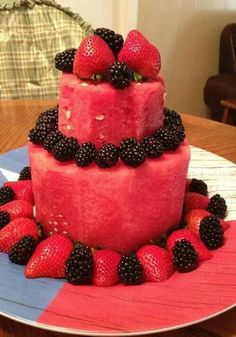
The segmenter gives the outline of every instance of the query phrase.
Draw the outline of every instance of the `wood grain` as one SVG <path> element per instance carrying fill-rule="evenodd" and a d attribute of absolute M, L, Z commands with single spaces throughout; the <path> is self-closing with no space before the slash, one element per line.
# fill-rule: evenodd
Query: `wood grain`
<path fill-rule="evenodd" d="M 34 100 L 14 101 L 2 101 L 0 103 L 0 121 L 1 125 L 0 138 L 0 154 L 26 144 L 28 131 L 33 126 L 38 115 L 45 109 L 56 105 L 55 101 L 39 101 Z M 235 127 L 188 115 L 182 115 L 186 129 L 187 137 L 192 145 L 208 150 L 236 163 L 236 129 Z M 197 336 L 207 337 L 209 336 L 216 337 L 236 337 L 236 309 L 233 309 L 217 317 L 209 320 L 203 323 L 172 332 L 158 334 L 162 337 Z M 45 331 L 24 325 L 0 316 L 0 337 L 30 337 L 34 336 L 41 337 L 52 337 L 67 336 L 69 335 Z"/>

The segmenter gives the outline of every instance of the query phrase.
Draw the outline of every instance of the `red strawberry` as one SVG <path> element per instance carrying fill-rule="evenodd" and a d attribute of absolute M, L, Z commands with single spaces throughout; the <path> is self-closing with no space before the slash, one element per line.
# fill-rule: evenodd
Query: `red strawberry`
<path fill-rule="evenodd" d="M 212 214 L 207 211 L 202 209 L 192 209 L 187 213 L 185 217 L 185 221 L 189 229 L 197 234 L 199 233 L 199 228 L 201 220 L 205 217 L 210 215 Z M 224 231 L 228 229 L 229 228 L 229 224 L 225 221 L 221 219 L 219 219 Z"/>
<path fill-rule="evenodd" d="M 34 197 L 32 189 L 32 181 L 30 180 L 21 180 L 17 181 L 9 181 L 3 184 L 6 186 L 7 186 L 11 187 L 14 190 L 15 194 L 15 199 L 18 200 L 25 200 L 29 202 L 33 205 L 34 205 Z"/>
<path fill-rule="evenodd" d="M 174 271 L 171 254 L 166 250 L 158 246 L 154 245 L 146 245 L 137 251 L 137 255 L 140 263 L 143 267 L 144 273 L 144 277 L 145 281 L 158 282 L 164 281 L 169 278 Z"/>
<path fill-rule="evenodd" d="M 13 220 L 20 217 L 32 218 L 33 216 L 33 208 L 31 204 L 27 201 L 23 200 L 14 200 L 12 201 L 7 203 L 1 206 L 0 207 L 0 211 L 7 211 L 10 215 L 11 220 Z"/>
<path fill-rule="evenodd" d="M 47 277 L 56 278 L 65 278 L 65 264 L 73 248 L 73 245 L 70 239 L 63 235 L 59 234 L 53 234 L 53 235 L 44 240 L 40 242 L 26 266 L 25 272 L 25 276 L 29 278 Z"/>
<path fill-rule="evenodd" d="M 79 47 L 76 53 L 74 61 L 74 66 L 73 70 L 77 77 L 82 78 L 91 78 L 92 75 L 96 74 L 100 74 L 106 72 L 110 67 L 115 60 L 115 58 L 111 50 L 107 44 L 97 35 L 90 35 L 84 38 Z"/>
<path fill-rule="evenodd" d="M 28 201 L 22 200 L 13 200 L 4 205 L 0 206 L 0 211 L 6 211 L 10 214 L 11 220 L 12 220 L 23 217 L 24 218 L 32 218 L 33 216 L 33 207 Z"/>
<path fill-rule="evenodd" d="M 189 210 L 194 209 L 201 209 L 206 210 L 209 202 L 209 198 L 207 196 L 194 192 L 187 192 L 186 194 L 185 192 L 184 203 L 184 213 L 186 214 Z"/>
<path fill-rule="evenodd" d="M 118 283 L 119 281 L 117 270 L 118 265 L 121 259 L 121 255 L 118 253 L 114 251 L 108 250 L 98 250 L 93 254 L 94 264 L 93 278 L 93 282 L 95 285 L 105 287 L 112 286 Z"/>
<path fill-rule="evenodd" d="M 128 66 L 134 71 L 141 74 L 144 77 L 152 79 L 156 79 L 161 67 L 161 61 L 160 54 L 158 50 L 154 45 L 150 44 L 148 40 L 144 37 L 140 31 L 136 30 L 131 30 L 127 36 L 126 40 L 121 50 L 118 55 L 118 61 L 127 63 Z"/>
<path fill-rule="evenodd" d="M 197 234 L 194 233 L 188 229 L 182 229 L 172 232 L 167 241 L 167 249 L 172 253 L 172 249 L 175 245 L 176 241 L 180 241 L 182 239 L 188 240 L 193 246 L 199 256 L 199 262 L 204 261 L 209 259 L 213 256 L 212 255 L 208 249 L 205 246 L 200 239 Z"/>
<path fill-rule="evenodd" d="M 0 251 L 4 252 L 9 253 L 14 245 L 23 237 L 29 235 L 34 237 L 35 241 L 38 241 L 39 237 L 39 232 L 38 227 L 35 222 L 31 219 L 30 219 L 22 217 L 17 219 L 16 219 L 7 224 L 4 228 L 0 230 Z"/>

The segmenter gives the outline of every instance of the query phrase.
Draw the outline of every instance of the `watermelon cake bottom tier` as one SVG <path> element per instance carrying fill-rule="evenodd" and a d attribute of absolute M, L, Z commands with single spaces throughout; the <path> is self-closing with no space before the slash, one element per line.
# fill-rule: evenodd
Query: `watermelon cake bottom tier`
<path fill-rule="evenodd" d="M 29 152 L 34 194 L 36 205 L 36 220 L 42 224 L 44 233 L 46 236 L 56 232 L 66 234 L 74 241 L 78 240 L 92 247 L 112 249 L 120 252 L 133 251 L 151 240 L 157 239 L 160 235 L 179 222 L 181 217 L 186 179 L 190 156 L 189 144 L 185 140 L 175 152 L 165 152 L 159 159 L 147 159 L 143 165 L 135 169 L 127 166 L 120 162 L 114 168 L 104 169 L 100 168 L 94 164 L 86 168 L 80 168 L 73 162 L 62 163 L 55 160 L 52 155 L 41 147 L 30 143 Z"/>

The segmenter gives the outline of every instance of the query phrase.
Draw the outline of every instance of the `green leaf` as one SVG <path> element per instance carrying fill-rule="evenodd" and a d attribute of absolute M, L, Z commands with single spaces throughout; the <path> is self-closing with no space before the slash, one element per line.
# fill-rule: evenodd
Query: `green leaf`
<path fill-rule="evenodd" d="M 133 73 L 135 74 L 133 74 L 135 82 L 142 82 L 142 75 L 136 72 Z"/>

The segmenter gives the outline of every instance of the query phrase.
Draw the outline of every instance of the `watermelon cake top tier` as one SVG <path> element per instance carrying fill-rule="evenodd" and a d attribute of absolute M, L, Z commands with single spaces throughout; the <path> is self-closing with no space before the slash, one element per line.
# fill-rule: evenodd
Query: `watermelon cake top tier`
<path fill-rule="evenodd" d="M 94 34 L 85 37 L 78 49 L 72 49 L 66 52 L 58 54 L 55 59 L 56 67 L 64 72 L 60 81 L 59 104 L 59 130 L 68 137 L 74 137 L 83 142 L 92 142 L 97 146 L 101 146 L 106 143 L 112 143 L 118 145 L 124 137 L 135 137 L 139 140 L 151 134 L 163 125 L 163 111 L 165 92 L 164 79 L 159 75 L 160 67 L 160 54 L 157 48 L 151 44 L 138 30 L 130 31 L 124 43 L 122 36 L 118 34 L 111 36 L 110 31 L 102 28 L 95 30 Z"/>
<path fill-rule="evenodd" d="M 139 140 L 153 133 L 162 126 L 163 122 L 164 87 L 162 82 L 158 81 L 139 83 L 132 82 L 126 89 L 118 90 L 105 81 L 95 85 L 92 81 L 85 81 L 78 79 L 74 74 L 63 74 L 60 83 L 59 106 L 59 121 L 58 125 L 59 129 L 64 135 L 75 137 L 78 141 L 83 142 L 89 141 L 94 143 L 97 147 L 107 143 L 112 143 L 118 146 L 124 137 L 135 137 Z"/>

